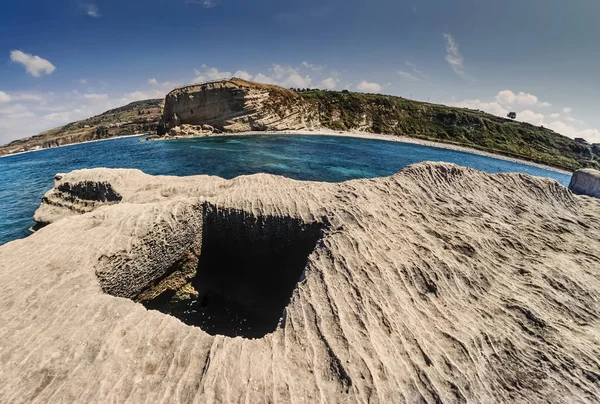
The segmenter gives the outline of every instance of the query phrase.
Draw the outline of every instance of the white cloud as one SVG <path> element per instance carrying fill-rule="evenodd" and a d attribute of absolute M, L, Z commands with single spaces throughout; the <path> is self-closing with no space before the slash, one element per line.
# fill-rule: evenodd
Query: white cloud
<path fill-rule="evenodd" d="M 500 104 L 507 105 L 511 105 L 515 104 L 520 105 L 536 105 L 539 101 L 537 97 L 533 95 L 528 93 L 520 92 L 517 94 L 509 90 L 504 90 L 497 93 L 496 99 Z"/>
<path fill-rule="evenodd" d="M 232 73 L 228 71 L 220 71 L 216 68 L 209 68 L 205 65 L 201 65 L 204 70 L 205 71 L 195 70 L 195 74 L 198 76 L 192 81 L 195 83 L 199 83 L 207 81 L 211 81 L 224 79 L 228 79 L 232 77 Z"/>
<path fill-rule="evenodd" d="M 446 60 L 450 66 L 456 74 L 463 78 L 467 78 L 467 77 L 464 71 L 464 59 L 460 53 L 458 44 L 451 35 L 447 33 L 443 35 L 446 41 Z"/>
<path fill-rule="evenodd" d="M 100 100 L 105 101 L 103 100 L 108 100 L 109 97 L 108 94 L 104 94 L 88 93 L 90 94 L 85 94 L 82 96 L 86 99 L 91 100 Z"/>
<path fill-rule="evenodd" d="M 165 92 L 165 93 L 179 86 L 179 83 L 173 82 L 159 82 L 156 78 L 152 78 L 148 80 L 148 84 L 152 86 L 155 90 L 155 91 L 160 90 Z"/>
<path fill-rule="evenodd" d="M 101 17 L 99 10 L 96 4 L 92 3 L 85 3 L 87 4 L 82 4 L 82 7 L 87 15 L 94 18 L 98 18 Z"/>
<path fill-rule="evenodd" d="M 87 79 L 81 79 L 78 81 L 82 84 L 87 84 Z"/>
<path fill-rule="evenodd" d="M 553 104 L 546 102 L 540 102 L 538 97 L 529 93 L 522 92 L 516 93 L 510 90 L 504 90 L 499 92 L 496 96 L 496 101 L 501 104 L 507 106 L 525 106 L 532 107 L 534 106 L 542 108 L 549 107 Z"/>
<path fill-rule="evenodd" d="M 556 113 L 554 113 L 549 116 L 554 119 L 561 117 L 560 116 L 560 114 Z"/>
<path fill-rule="evenodd" d="M 252 80 L 253 76 L 253 75 L 246 71 L 242 70 L 239 70 L 235 72 L 233 76 L 239 78 L 243 80 L 247 80 L 248 81 Z"/>
<path fill-rule="evenodd" d="M 525 110 L 518 113 L 517 114 L 517 119 L 520 121 L 527 122 L 533 125 L 534 125 L 538 126 L 543 125 L 544 121 L 544 116 L 545 115 L 536 113 L 530 110 Z"/>
<path fill-rule="evenodd" d="M 8 94 L 2 91 L 0 91 L 0 103 L 7 103 L 11 101 L 11 96 Z"/>
<path fill-rule="evenodd" d="M 509 111 L 503 107 L 499 103 L 493 102 L 483 102 L 478 99 L 472 100 L 467 100 L 462 101 L 457 103 L 451 103 L 451 105 L 462 108 L 467 108 L 476 110 L 480 110 L 502 117 L 506 117 Z"/>
<path fill-rule="evenodd" d="M 273 64 L 273 67 L 269 69 L 271 73 L 271 77 L 273 78 L 275 83 L 283 87 L 298 87 L 307 88 L 311 86 L 312 82 L 311 77 L 307 75 L 303 76 L 295 69 L 289 66 L 284 66 L 276 64 Z"/>
<path fill-rule="evenodd" d="M 554 121 L 546 126 L 558 133 L 568 136 L 572 138 L 583 138 L 587 140 L 591 143 L 600 143 L 600 130 L 593 128 L 582 130 L 576 128 L 561 121 Z"/>
<path fill-rule="evenodd" d="M 301 65 L 304 67 L 309 69 L 315 72 L 321 73 L 324 69 L 324 66 L 317 65 L 311 64 L 305 61 L 303 61 Z"/>
<path fill-rule="evenodd" d="M 381 92 L 382 88 L 382 87 L 379 83 L 365 81 L 363 80 L 357 85 L 357 89 L 362 92 L 371 93 L 377 93 Z"/>
<path fill-rule="evenodd" d="M 321 83 L 321 87 L 325 88 L 326 89 L 331 90 L 335 89 L 338 83 L 339 83 L 339 79 L 332 77 L 328 77 L 330 78 L 324 79 Z"/>
<path fill-rule="evenodd" d="M 51 62 L 38 56 L 34 56 L 30 54 L 27 54 L 19 50 L 14 50 L 10 52 L 10 57 L 13 62 L 19 63 L 25 66 L 27 73 L 34 77 L 39 77 L 43 74 L 50 74 L 54 72 L 56 68 Z"/>
<path fill-rule="evenodd" d="M 270 77 L 265 75 L 266 74 L 259 73 L 254 77 L 254 81 L 259 83 L 266 84 L 275 84 L 275 83 L 274 79 Z"/>
<path fill-rule="evenodd" d="M 566 109 L 565 107 L 563 111 L 568 114 L 572 112 L 572 108 L 571 107 L 567 107 Z"/>

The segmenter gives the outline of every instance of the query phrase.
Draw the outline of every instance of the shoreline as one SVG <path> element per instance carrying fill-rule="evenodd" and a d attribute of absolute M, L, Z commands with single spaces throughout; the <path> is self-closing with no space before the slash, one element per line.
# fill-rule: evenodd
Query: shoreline
<path fill-rule="evenodd" d="M 461 152 L 527 165 L 572 176 L 573 172 L 568 170 L 550 166 L 522 159 L 484 151 L 468 147 L 408 137 L 357 131 L 338 131 L 327 129 L 312 130 L 304 129 L 298 130 L 250 131 L 233 133 L 229 132 L 214 134 L 208 134 L 204 136 L 194 136 L 158 139 L 154 139 L 151 141 L 165 141 L 208 137 L 258 135 L 298 135 L 329 136 L 348 137 L 396 142 L 419 145 Z M 118 136 L 105 139 L 99 139 L 76 143 L 72 143 L 50 148 L 46 148 L 15 153 L 0 156 L 2 158 L 70 146 L 126 138 L 149 136 L 149 134 L 134 134 L 132 135 Z"/>
<path fill-rule="evenodd" d="M 21 152 L 13 153 L 2 155 L 0 155 L 0 158 L 2 158 L 19 155 L 30 153 L 39 152 L 41 151 L 54 149 L 83 144 L 99 142 L 125 138 L 139 137 L 144 136 L 148 136 L 148 134 L 135 134 L 131 135 L 117 136 L 104 139 L 98 139 L 81 142 L 65 144 L 54 147 L 44 148 L 34 150 L 30 150 Z"/>
<path fill-rule="evenodd" d="M 329 136 L 348 137 L 377 140 L 398 142 L 444 149 L 472 154 L 532 166 L 538 168 L 556 172 L 567 175 L 573 175 L 572 171 L 542 164 L 526 160 L 488 152 L 468 147 L 402 136 L 390 135 L 356 131 L 336 131 L 328 129 L 310 130 L 303 129 L 299 130 L 263 131 L 253 131 L 230 133 L 208 134 L 204 136 L 193 136 L 159 139 L 152 139 L 152 141 L 165 141 L 208 137 L 256 135 L 300 135 Z"/>

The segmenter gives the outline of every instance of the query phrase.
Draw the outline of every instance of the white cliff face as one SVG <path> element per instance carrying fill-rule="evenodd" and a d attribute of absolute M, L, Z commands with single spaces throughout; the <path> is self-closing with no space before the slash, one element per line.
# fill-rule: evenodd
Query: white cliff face
<path fill-rule="evenodd" d="M 592 169 L 582 169 L 578 170 L 573 174 L 569 188 L 573 193 L 581 195 L 585 195 L 593 197 L 600 198 L 600 171 Z"/>
<path fill-rule="evenodd" d="M 289 130 L 319 127 L 316 115 L 312 119 L 310 111 L 312 107 L 308 104 L 301 101 L 300 97 L 293 92 L 279 87 L 252 83 L 235 78 L 230 80 L 191 86 L 174 90 L 166 96 L 163 117 L 167 132 L 171 128 L 185 124 L 190 125 L 210 125 L 222 131 L 237 132 L 255 130 Z"/>
<path fill-rule="evenodd" d="M 491 175 L 450 164 L 422 162 L 387 178 L 356 180 L 338 184 L 296 181 L 263 173 L 229 180 L 206 176 L 182 177 L 148 176 L 137 170 L 84 169 L 60 176 L 37 213 L 51 223 L 29 237 L 0 246 L 0 402 L 330 402 L 334 403 L 395 402 L 595 402 L 600 395 L 599 331 L 600 327 L 600 200 L 575 196 L 554 181 L 520 174 Z M 212 322 L 155 301 L 175 288 L 197 298 L 197 311 L 211 310 L 221 322 Z M 229 313 L 225 320 L 248 312 L 251 331 L 225 322 L 220 307 Z M 150 298 L 151 311 L 138 302 Z"/>

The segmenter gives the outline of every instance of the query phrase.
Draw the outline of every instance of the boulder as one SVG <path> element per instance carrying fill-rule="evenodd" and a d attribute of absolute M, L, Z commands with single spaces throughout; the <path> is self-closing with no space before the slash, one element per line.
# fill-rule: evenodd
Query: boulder
<path fill-rule="evenodd" d="M 593 197 L 600 198 L 600 171 L 592 169 L 582 169 L 576 171 L 573 175 L 570 183 L 569 188 L 574 194 L 585 195 Z"/>

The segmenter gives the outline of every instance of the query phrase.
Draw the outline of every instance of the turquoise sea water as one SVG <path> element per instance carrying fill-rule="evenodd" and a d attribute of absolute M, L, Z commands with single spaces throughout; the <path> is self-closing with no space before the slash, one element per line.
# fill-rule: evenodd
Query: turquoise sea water
<path fill-rule="evenodd" d="M 179 176 L 207 174 L 228 178 L 262 172 L 280 175 L 301 180 L 336 182 L 359 178 L 368 178 L 391 175 L 407 165 L 422 161 L 446 161 L 492 173 L 505 172 L 523 172 L 534 175 L 553 178 L 567 187 L 571 176 L 531 166 L 445 149 L 388 141 L 333 136 L 269 135 L 218 137 L 171 141 L 139 142 L 137 138 L 123 138 L 100 142 L 89 143 L 0 158 L 0 245 L 28 235 L 28 229 L 33 225 L 32 216 L 39 205 L 43 194 L 53 186 L 54 174 L 84 168 L 102 167 L 115 168 L 137 168 L 149 174 L 175 175 Z"/>

